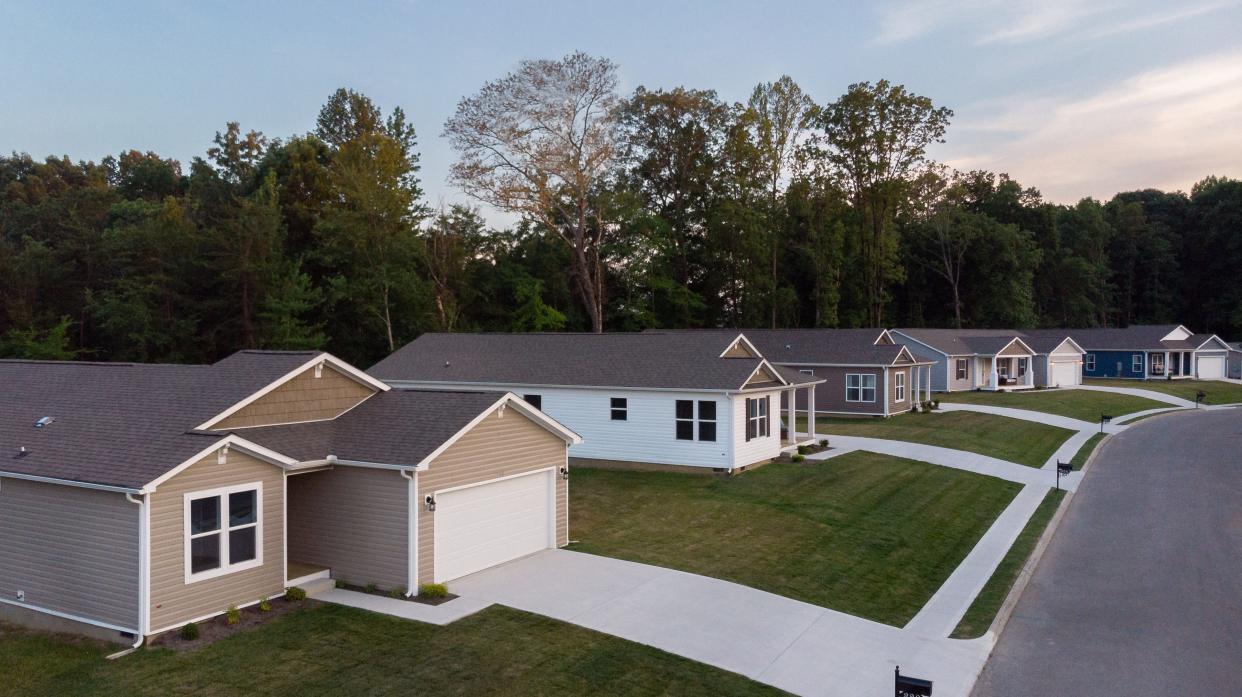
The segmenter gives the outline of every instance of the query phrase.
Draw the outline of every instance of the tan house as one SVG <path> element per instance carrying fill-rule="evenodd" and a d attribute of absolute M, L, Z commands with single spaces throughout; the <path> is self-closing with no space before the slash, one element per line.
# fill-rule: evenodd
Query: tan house
<path fill-rule="evenodd" d="M 289 586 L 325 577 L 413 593 L 419 583 L 450 580 L 510 559 L 567 543 L 567 452 L 578 436 L 511 393 L 397 390 L 324 352 L 241 352 L 208 366 L 0 361 L 0 381 L 8 397 L 0 409 L 0 618 L 114 639 L 119 634 L 135 641 L 280 594 Z"/>
<path fill-rule="evenodd" d="M 930 382 L 932 390 L 946 392 L 975 390 L 1006 391 L 1029 389 L 1036 386 L 1035 359 L 1039 353 L 1017 332 L 980 329 L 905 328 L 889 330 L 895 341 L 906 346 L 917 359 L 934 363 Z"/>

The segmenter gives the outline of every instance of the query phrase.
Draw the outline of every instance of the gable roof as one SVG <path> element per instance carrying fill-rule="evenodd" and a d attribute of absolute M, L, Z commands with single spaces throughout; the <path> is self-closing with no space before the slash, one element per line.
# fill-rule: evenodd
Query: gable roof
<path fill-rule="evenodd" d="M 1086 350 L 1143 350 L 1152 351 L 1179 350 L 1183 351 L 1194 350 L 1207 339 L 1204 335 L 1192 335 L 1186 339 L 1166 339 L 1163 338 L 1180 329 L 1185 330 L 1182 325 L 1132 325 L 1124 328 L 1093 328 L 1068 330 L 1071 337 Z M 1196 342 L 1196 336 L 1204 336 Z"/>
<path fill-rule="evenodd" d="M 1056 350 L 1061 344 L 1068 340 L 1080 351 L 1082 347 L 1070 336 L 1070 330 L 1062 329 L 1029 329 L 1016 332 L 1037 354 L 1046 354 Z"/>
<path fill-rule="evenodd" d="M 194 426 L 267 385 L 320 352 L 248 352 L 237 353 L 213 365 L 191 365 L 0 360 L 0 384 L 5 385 L 6 399 L 0 401 L 0 471 L 44 478 L 133 489 L 138 489 L 223 437 L 219 434 L 191 433 Z M 37 419 L 52 416 L 56 421 L 42 428 L 34 428 Z M 17 455 L 24 446 L 28 453 Z"/>
<path fill-rule="evenodd" d="M 398 382 L 489 384 L 509 386 L 556 386 L 735 391 L 741 389 L 759 367 L 769 364 L 760 357 L 722 357 L 723 353 L 735 343 L 740 331 L 672 332 L 628 333 L 426 333 L 373 366 L 368 372 L 383 381 Z"/>
<path fill-rule="evenodd" d="M 990 356 L 1001 352 L 1016 340 L 1034 353 L 1034 349 L 1022 339 L 1021 332 L 993 329 L 906 328 L 892 330 L 894 332 L 914 340 L 946 355 L 973 355 Z"/>
<path fill-rule="evenodd" d="M 779 364 L 795 364 L 882 366 L 893 365 L 900 357 L 904 347 L 899 344 L 890 343 L 882 344 L 877 342 L 886 335 L 886 330 L 869 328 L 859 329 L 816 328 L 812 329 L 747 329 L 744 333 L 769 361 Z"/>

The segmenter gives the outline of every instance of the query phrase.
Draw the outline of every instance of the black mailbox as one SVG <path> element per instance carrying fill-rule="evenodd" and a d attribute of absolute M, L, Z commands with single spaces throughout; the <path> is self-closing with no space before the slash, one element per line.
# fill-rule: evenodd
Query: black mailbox
<path fill-rule="evenodd" d="M 1113 417 L 1111 415 L 1101 414 L 1100 419 L 1100 432 L 1103 433 L 1104 425 L 1111 422 Z"/>
<path fill-rule="evenodd" d="M 1206 393 L 1202 390 L 1197 390 L 1196 395 L 1196 407 L 1202 402 L 1206 400 Z"/>
<path fill-rule="evenodd" d="M 1059 474 L 1062 475 L 1069 475 L 1072 471 L 1072 464 L 1058 461 L 1056 466 Z"/>
<path fill-rule="evenodd" d="M 899 665 L 895 669 L 895 697 L 931 697 L 933 685 L 932 681 L 928 680 L 901 675 Z"/>

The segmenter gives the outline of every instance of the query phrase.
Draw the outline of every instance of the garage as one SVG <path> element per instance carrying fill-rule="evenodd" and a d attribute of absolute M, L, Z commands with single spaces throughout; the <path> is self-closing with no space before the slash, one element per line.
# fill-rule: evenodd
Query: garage
<path fill-rule="evenodd" d="M 1071 386 L 1079 384 L 1079 364 L 1077 361 L 1055 362 L 1051 363 L 1052 369 L 1052 377 L 1051 381 L 1052 385 L 1061 386 Z"/>
<path fill-rule="evenodd" d="M 1219 379 L 1225 377 L 1226 363 L 1225 356 L 1198 356 L 1197 360 L 1198 366 L 1198 377 L 1202 379 Z"/>
<path fill-rule="evenodd" d="M 445 582 L 520 557 L 555 546 L 555 481 L 552 470 L 544 470 L 435 493 L 434 566 L 435 582 Z"/>

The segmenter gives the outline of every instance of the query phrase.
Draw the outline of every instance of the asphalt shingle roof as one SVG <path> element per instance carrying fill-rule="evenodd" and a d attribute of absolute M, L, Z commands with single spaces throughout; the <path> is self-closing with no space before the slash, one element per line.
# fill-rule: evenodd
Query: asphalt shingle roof
<path fill-rule="evenodd" d="M 219 435 L 189 433 L 191 429 L 311 359 L 316 352 L 254 352 L 242 351 L 212 365 L 139 364 L 0 360 L 0 381 L 6 397 L 0 401 L 0 471 L 137 489 L 209 446 Z M 35 428 L 35 422 L 45 416 L 56 420 L 44 428 Z M 23 446 L 28 453 L 18 455 Z"/>
<path fill-rule="evenodd" d="M 739 332 L 677 332 L 609 333 L 600 334 L 558 333 L 495 334 L 485 333 L 427 333 L 376 364 L 367 372 L 384 381 L 491 383 L 499 385 L 558 385 L 604 387 L 738 390 L 761 363 L 761 358 L 719 358 Z"/>
<path fill-rule="evenodd" d="M 1015 338 L 1021 338 L 1021 332 L 995 329 L 957 329 L 935 328 L 905 328 L 896 330 L 949 355 L 967 355 L 972 354 L 993 355 L 1002 350 Z"/>
<path fill-rule="evenodd" d="M 1207 340 L 1206 336 L 1196 342 L 1192 336 L 1190 340 L 1161 340 L 1180 325 L 1133 325 L 1125 328 L 1094 328 L 1069 330 L 1070 336 L 1086 350 L 1195 350 L 1202 342 Z"/>
<path fill-rule="evenodd" d="M 743 330 L 745 335 L 768 360 L 773 362 L 797 364 L 801 363 L 886 366 L 894 363 L 903 347 L 899 344 L 874 344 L 884 331 L 880 329 L 841 329 L 826 328 L 822 329 L 753 329 Z"/>

